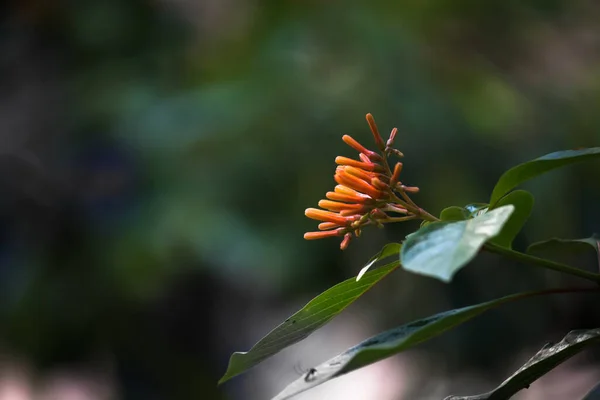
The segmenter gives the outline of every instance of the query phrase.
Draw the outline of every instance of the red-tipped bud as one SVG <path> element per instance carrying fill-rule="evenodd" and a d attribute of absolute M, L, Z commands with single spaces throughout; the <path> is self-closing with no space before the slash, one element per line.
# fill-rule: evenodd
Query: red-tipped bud
<path fill-rule="evenodd" d="M 339 212 L 343 210 L 357 210 L 362 208 L 362 205 L 358 204 L 350 204 L 344 203 L 328 200 L 320 200 L 318 204 L 320 207 L 326 209 L 330 211 Z"/>
<path fill-rule="evenodd" d="M 341 156 L 337 156 L 335 160 L 336 164 L 343 165 L 347 165 L 362 169 L 369 171 L 374 171 L 378 166 L 377 164 L 370 162 L 362 162 L 345 157 Z"/>
<path fill-rule="evenodd" d="M 346 233 L 344 236 L 344 238 L 341 243 L 340 245 L 340 249 L 343 250 L 347 249 L 348 245 L 349 246 L 352 235 L 351 233 Z"/>
<path fill-rule="evenodd" d="M 351 188 L 362 193 L 368 194 L 371 198 L 376 199 L 380 198 L 382 196 L 382 192 L 381 192 L 366 182 L 349 174 L 341 173 L 337 173 L 334 177 L 337 183 Z"/>
<path fill-rule="evenodd" d="M 307 240 L 313 240 L 332 237 L 340 236 L 344 233 L 344 229 L 340 228 L 340 229 L 324 231 L 312 232 L 308 232 L 304 234 L 304 239 Z"/>
<path fill-rule="evenodd" d="M 343 226 L 349 221 L 345 218 L 336 213 L 331 212 L 313 208 L 309 208 L 305 210 L 305 214 L 308 218 L 320 221 L 327 222 L 331 222 Z"/>
<path fill-rule="evenodd" d="M 378 148 L 383 151 L 384 149 L 385 151 L 385 145 L 381 136 L 379 132 L 376 124 L 373 117 L 369 112 L 366 116 L 366 119 L 369 125 L 373 135 Z"/>
<path fill-rule="evenodd" d="M 342 193 L 336 192 L 327 192 L 326 197 L 327 199 L 336 201 L 352 203 L 367 204 L 374 202 L 371 198 L 365 195 L 358 196 L 354 195 L 350 195 Z"/>
<path fill-rule="evenodd" d="M 329 230 L 334 228 L 338 228 L 341 226 L 339 225 L 334 223 L 328 222 L 323 222 L 318 225 L 318 229 L 321 230 Z"/>
<path fill-rule="evenodd" d="M 401 173 L 403 166 L 404 165 L 400 162 L 399 162 L 395 165 L 394 170 L 390 181 L 392 185 L 397 182 L 399 181 L 399 177 Z"/>
<path fill-rule="evenodd" d="M 398 128 L 393 128 L 391 132 L 388 140 L 386 144 L 386 147 L 391 148 L 389 147 L 393 147 L 396 135 L 398 130 L 396 129 Z"/>

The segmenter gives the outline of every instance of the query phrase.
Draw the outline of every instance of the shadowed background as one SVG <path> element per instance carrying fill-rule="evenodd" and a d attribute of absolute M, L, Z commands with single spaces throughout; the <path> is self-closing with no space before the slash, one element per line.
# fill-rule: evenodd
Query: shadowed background
<path fill-rule="evenodd" d="M 2 4 L 0 51 L 0 399 L 262 399 L 271 397 L 305 370 L 377 332 L 437 312 L 521 290 L 577 283 L 558 275 L 484 255 L 459 273 L 450 286 L 398 270 L 325 328 L 246 374 L 218 388 L 215 383 L 225 370 L 230 352 L 245 350 L 312 297 L 358 272 L 366 260 L 388 241 L 401 241 L 418 223 L 368 230 L 343 253 L 337 240 L 304 241 L 301 234 L 317 226 L 302 214 L 334 186 L 334 156 L 354 154 L 340 139 L 346 133 L 372 148 L 365 113 L 372 112 L 382 132 L 399 127 L 397 146 L 405 153 L 403 181 L 422 188 L 415 200 L 435 215 L 446 206 L 486 201 L 497 178 L 508 167 L 555 150 L 600 145 L 600 6 L 592 0 L 391 1 L 131 0 L 13 1 Z M 299 399 L 440 399 L 450 394 L 472 394 L 490 389 L 549 340 L 558 341 L 569 329 L 598 327 L 600 312 L 593 296 L 562 295 L 505 306 L 412 351 L 337 380 Z M 577 238 L 600 231 L 598 163 L 591 162 L 551 173 L 524 186 L 536 196 L 536 208 L 515 248 L 553 236 Z M 525 393 L 520 399 L 576 399 L 590 388 L 599 375 L 599 354 L 585 353 Z M 580 262 L 594 268 L 594 254 Z"/>

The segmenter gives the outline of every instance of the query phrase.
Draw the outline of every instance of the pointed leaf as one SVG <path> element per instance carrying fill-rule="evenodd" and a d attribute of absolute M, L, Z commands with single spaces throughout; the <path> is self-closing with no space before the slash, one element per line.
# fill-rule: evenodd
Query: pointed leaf
<path fill-rule="evenodd" d="M 356 281 L 359 281 L 364 275 L 375 263 L 379 261 L 395 255 L 399 253 L 402 245 L 398 243 L 388 243 L 374 256 L 370 259 L 367 263 L 359 272 L 356 278 Z"/>
<path fill-rule="evenodd" d="M 574 254 L 586 252 L 592 250 L 596 252 L 598 265 L 600 268 L 600 236 L 594 233 L 591 237 L 579 239 L 566 239 L 554 238 L 544 241 L 534 243 L 528 247 L 527 252 L 531 254 L 540 254 L 548 255 L 552 258 L 557 258 L 555 254 L 568 254 L 566 253 Z"/>
<path fill-rule="evenodd" d="M 578 162 L 594 158 L 600 156 L 600 147 L 575 150 L 570 150 L 554 152 L 514 167 L 505 172 L 500 178 L 493 190 L 490 201 L 493 206 L 502 197 L 520 184 L 530 179 L 557 168 Z"/>
<path fill-rule="evenodd" d="M 547 344 L 516 372 L 499 386 L 491 392 L 484 394 L 472 396 L 450 396 L 444 400 L 506 400 L 522 389 L 528 388 L 530 384 L 563 362 L 575 355 L 589 345 L 600 343 L 600 329 L 593 329 L 591 330 L 585 330 L 573 331 L 566 335 L 561 342 L 553 345 Z"/>
<path fill-rule="evenodd" d="M 441 221 L 460 221 L 465 220 L 469 218 L 469 212 L 464 208 L 456 206 L 451 206 L 441 211 L 440 216 Z"/>
<path fill-rule="evenodd" d="M 529 217 L 533 208 L 534 200 L 533 195 L 527 191 L 523 190 L 517 190 L 508 194 L 499 200 L 493 208 L 499 208 L 506 205 L 511 204 L 515 207 L 515 210 L 506 223 L 499 234 L 490 241 L 491 242 L 504 247 L 512 248 L 512 243 L 514 239 L 521 230 Z"/>
<path fill-rule="evenodd" d="M 445 282 L 449 282 L 457 271 L 473 259 L 486 241 L 499 234 L 502 228 L 514 210 L 514 206 L 508 205 L 495 209 L 469 220 L 453 222 L 438 222 L 427 225 L 408 237 L 404 243 L 401 252 L 401 263 L 404 269 L 412 272 L 437 278 Z"/>
<path fill-rule="evenodd" d="M 378 282 L 398 267 L 398 260 L 365 274 L 359 283 L 353 278 L 346 280 L 332 287 L 313 299 L 300 310 L 287 319 L 258 342 L 247 352 L 236 352 L 231 356 L 227 370 L 223 377 L 219 380 L 220 384 L 245 371 L 287 347 L 305 338 L 332 319 Z"/>
<path fill-rule="evenodd" d="M 272 400 L 284 400 L 342 375 L 409 349 L 477 316 L 490 309 L 511 301 L 533 296 L 550 293 L 547 291 L 533 292 L 519 293 L 484 303 L 444 312 L 422 319 L 413 322 L 379 334 L 349 349 L 343 353 L 311 369 L 302 377 L 292 383 Z"/>

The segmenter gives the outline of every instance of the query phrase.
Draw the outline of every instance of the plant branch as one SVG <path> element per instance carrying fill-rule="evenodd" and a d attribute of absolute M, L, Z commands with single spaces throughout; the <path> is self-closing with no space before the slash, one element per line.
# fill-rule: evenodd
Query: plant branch
<path fill-rule="evenodd" d="M 570 275 L 579 277 L 600 284 L 600 274 L 594 273 L 549 260 L 533 256 L 506 248 L 494 244 L 488 243 L 484 245 L 484 249 L 493 253 L 502 255 L 508 258 L 528 264 L 564 273 Z"/>

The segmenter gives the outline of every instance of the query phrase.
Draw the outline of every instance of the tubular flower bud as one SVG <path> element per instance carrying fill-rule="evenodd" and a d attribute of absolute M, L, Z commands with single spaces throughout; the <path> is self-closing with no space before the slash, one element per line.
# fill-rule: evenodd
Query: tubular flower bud
<path fill-rule="evenodd" d="M 304 239 L 309 240 L 313 240 L 331 237 L 341 236 L 343 233 L 343 229 L 339 229 L 335 230 L 322 231 L 312 232 L 308 232 L 304 234 Z"/>
<path fill-rule="evenodd" d="M 342 139 L 347 145 L 351 147 L 359 153 L 363 153 L 367 154 L 372 152 L 366 148 L 357 141 L 350 136 L 348 135 L 344 135 L 343 134 Z"/>
<path fill-rule="evenodd" d="M 342 185 L 347 186 L 362 193 L 369 195 L 372 199 L 377 199 L 382 196 L 382 193 L 368 183 L 360 179 L 348 174 L 343 174 L 338 173 L 334 177 L 337 183 Z"/>
<path fill-rule="evenodd" d="M 377 168 L 377 164 L 369 162 L 363 162 L 351 159 L 346 157 L 341 156 L 337 156 L 335 160 L 336 164 L 343 165 L 347 165 L 362 169 L 368 171 L 373 171 Z"/>
<path fill-rule="evenodd" d="M 367 115 L 366 113 L 366 119 L 369 125 L 375 140 L 375 142 L 377 146 L 381 151 L 385 150 L 385 145 L 381 136 L 379 132 L 376 124 L 373 117 L 369 112 Z"/>
<path fill-rule="evenodd" d="M 347 166 L 342 170 L 349 174 L 366 181 L 368 182 L 372 179 L 374 174 L 365 171 L 354 167 L 348 166 Z"/>
<path fill-rule="evenodd" d="M 352 237 L 351 233 L 346 233 L 344 236 L 344 238 L 341 243 L 340 246 L 340 248 L 341 250 L 345 250 L 349 245 L 350 241 Z"/>
<path fill-rule="evenodd" d="M 334 192 L 326 192 L 326 198 L 330 200 L 338 201 L 342 202 L 355 203 L 364 204 L 371 203 L 374 201 L 370 197 L 362 195 L 362 196 L 351 195 L 347 195 L 342 193 Z"/>
<path fill-rule="evenodd" d="M 392 185 L 397 182 L 399 182 L 399 177 L 403 167 L 403 163 L 399 162 L 395 165 L 394 169 L 390 182 Z"/>
<path fill-rule="evenodd" d="M 317 209 L 313 208 L 309 208 L 305 210 L 305 214 L 308 218 L 320 221 L 327 222 L 331 222 L 343 226 L 348 222 L 346 218 L 343 217 L 338 214 L 331 212 Z"/>
<path fill-rule="evenodd" d="M 417 193 L 421 190 L 417 187 L 405 186 L 403 184 L 402 188 L 405 192 L 412 193 Z"/>
<path fill-rule="evenodd" d="M 393 128 L 391 132 L 388 140 L 386 144 L 386 148 L 390 148 L 393 147 L 396 135 L 398 130 L 396 129 L 398 128 Z"/>
<path fill-rule="evenodd" d="M 333 201 L 327 200 L 320 200 L 318 203 L 319 207 L 323 208 L 327 210 L 332 211 L 339 212 L 343 210 L 357 210 L 362 208 L 362 205 L 358 204 L 350 204 Z"/>
<path fill-rule="evenodd" d="M 375 177 L 371 179 L 371 184 L 376 188 L 383 191 L 387 191 L 391 188 L 387 184 L 383 182 L 379 179 Z"/>
<path fill-rule="evenodd" d="M 340 247 L 343 251 L 349 246 L 352 236 L 359 237 L 364 227 L 371 224 L 381 228 L 386 223 L 415 219 L 423 215 L 424 211 L 414 204 L 406 193 L 418 193 L 418 188 L 403 185 L 399 180 L 403 164 L 398 162 L 391 172 L 387 158 L 391 153 L 402 157 L 402 153 L 392 147 L 397 131 L 394 127 L 385 145 L 371 114 L 367 114 L 366 118 L 380 153 L 370 150 L 349 135 L 345 135 L 341 138 L 349 146 L 358 152 L 358 160 L 340 156 L 335 159 L 337 165 L 334 176 L 337 185 L 334 190 L 326 193 L 325 199 L 320 200 L 318 204 L 321 209 L 309 208 L 304 212 L 307 217 L 319 221 L 318 232 L 308 232 L 303 236 L 308 240 L 330 237 L 343 237 Z M 394 217 L 389 214 L 402 214 L 402 217 Z M 402 194 L 402 198 L 396 194 Z"/>
<path fill-rule="evenodd" d="M 318 225 L 318 229 L 321 230 L 329 230 L 334 228 L 338 228 L 341 226 L 339 225 L 334 223 L 328 222 L 323 222 Z"/>

